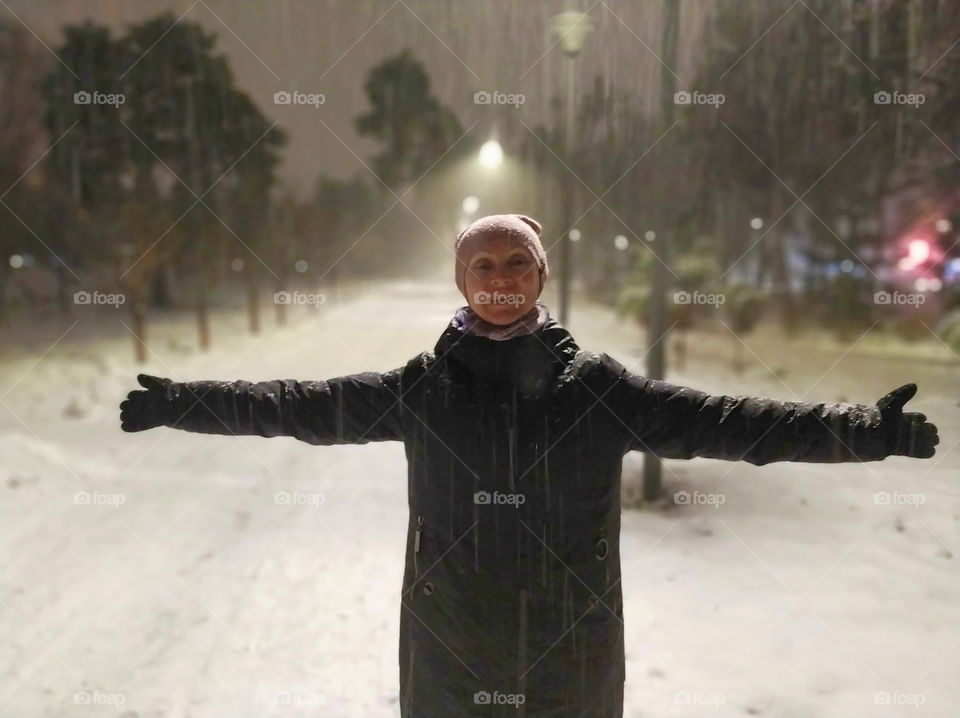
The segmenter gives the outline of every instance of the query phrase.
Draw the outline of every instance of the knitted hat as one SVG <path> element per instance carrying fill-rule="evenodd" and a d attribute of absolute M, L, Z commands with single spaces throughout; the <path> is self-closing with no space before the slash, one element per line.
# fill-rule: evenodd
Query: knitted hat
<path fill-rule="evenodd" d="M 538 267 L 539 279 L 539 290 L 541 292 L 549 277 L 549 270 L 546 253 L 540 241 L 542 228 L 539 222 L 527 216 L 518 214 L 501 214 L 483 217 L 476 220 L 468 226 L 458 235 L 455 246 L 456 257 L 455 268 L 455 278 L 457 286 L 467 299 L 465 283 L 465 275 L 469 261 L 476 252 L 481 250 L 488 241 L 505 238 L 516 242 L 528 250 Z"/>

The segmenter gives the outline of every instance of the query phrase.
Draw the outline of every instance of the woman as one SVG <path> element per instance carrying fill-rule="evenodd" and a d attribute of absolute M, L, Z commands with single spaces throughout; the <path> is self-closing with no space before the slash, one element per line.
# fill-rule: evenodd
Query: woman
<path fill-rule="evenodd" d="M 890 455 L 931 458 L 940 439 L 924 415 L 901 411 L 917 387 L 904 384 L 873 405 L 816 404 L 707 393 L 634 375 L 607 354 L 583 351 L 538 299 L 550 274 L 537 221 L 522 215 L 495 215 L 477 220 L 457 237 L 455 279 L 468 304 L 458 310 L 434 347 L 388 373 L 369 372 L 319 381 L 179 381 L 139 375 L 145 390 L 133 391 L 121 405 L 123 430 L 138 431 L 162 425 L 200 433 L 293 437 L 317 445 L 403 440 L 408 464 L 409 518 L 400 617 L 400 693 L 403 718 L 498 716 L 619 718 L 623 712 L 624 652 L 619 543 L 621 460 L 628 450 L 645 450 L 673 460 L 703 457 L 763 464 L 778 461 L 836 462 L 881 460 Z"/>

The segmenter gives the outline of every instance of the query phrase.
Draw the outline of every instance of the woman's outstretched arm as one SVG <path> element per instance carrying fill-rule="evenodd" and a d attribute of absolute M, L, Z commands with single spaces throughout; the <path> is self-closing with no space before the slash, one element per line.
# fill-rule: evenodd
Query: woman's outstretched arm
<path fill-rule="evenodd" d="M 252 383 L 244 380 L 176 382 L 143 374 L 137 376 L 145 390 L 132 391 L 121 405 L 121 429 L 131 432 L 162 426 L 200 433 L 228 435 L 287 436 L 315 445 L 362 444 L 372 441 L 402 440 L 400 369 L 383 373 L 367 372 L 325 380 L 303 381 L 288 379 Z"/>
<path fill-rule="evenodd" d="M 745 461 L 757 465 L 780 461 L 837 463 L 881 460 L 891 455 L 931 458 L 939 441 L 936 426 L 927 422 L 924 414 L 901 411 L 903 406 L 916 392 L 916 384 L 906 384 L 884 396 L 875 404 L 813 403 L 744 396 L 712 395 L 692 388 L 644 378 L 631 373 L 614 360 L 610 360 L 617 377 L 609 403 L 634 435 L 630 450 L 648 450 L 663 458 L 688 459 L 698 457 Z"/>

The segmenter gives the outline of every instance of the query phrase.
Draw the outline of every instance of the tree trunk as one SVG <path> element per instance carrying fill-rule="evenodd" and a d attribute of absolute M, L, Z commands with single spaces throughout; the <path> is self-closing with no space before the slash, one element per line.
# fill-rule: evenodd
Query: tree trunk
<path fill-rule="evenodd" d="M 56 276 L 57 282 L 56 286 L 57 302 L 59 311 L 62 317 L 68 317 L 72 315 L 72 300 L 70 296 L 70 288 L 68 285 L 69 280 L 67 275 L 68 271 L 62 261 L 57 261 Z"/>
<path fill-rule="evenodd" d="M 680 370 L 686 369 L 687 347 L 686 342 L 687 332 L 684 328 L 678 331 L 678 335 L 674 344 L 676 364 L 676 368 Z"/>
<path fill-rule="evenodd" d="M 768 243 L 771 232 L 769 230 L 767 235 L 760 239 L 753 251 L 756 258 L 755 271 L 755 286 L 759 289 L 763 289 L 766 281 L 768 270 L 768 263 L 767 258 L 769 251 Z"/>
<path fill-rule="evenodd" d="M 139 364 L 144 364 L 147 360 L 146 313 L 146 303 L 136 298 L 131 304 L 131 316 L 132 322 L 135 361 Z"/>
<path fill-rule="evenodd" d="M 196 313 L 198 325 L 198 329 L 199 347 L 201 351 L 207 351 L 210 347 L 210 333 L 208 303 L 205 291 L 200 294 L 196 304 Z"/>
<path fill-rule="evenodd" d="M 337 305 L 340 305 L 341 301 L 341 273 L 339 263 L 331 268 L 330 273 L 331 277 L 328 286 L 332 285 L 334 288 L 333 292 L 334 294 L 334 300 Z"/>
<path fill-rule="evenodd" d="M 786 242 L 782 232 L 782 224 L 769 233 L 767 239 L 770 255 L 770 264 L 775 284 L 775 290 L 779 300 L 781 312 L 782 325 L 785 329 L 790 330 L 796 328 L 796 314 L 794 308 L 792 289 L 787 262 Z M 781 189 L 775 186 L 772 191 L 770 214 L 773 222 L 782 215 Z"/>
<path fill-rule="evenodd" d="M 10 275 L 9 271 L 5 271 L 4 269 L 0 269 L 0 322 L 5 322 L 7 318 L 7 288 L 9 283 Z"/>
<path fill-rule="evenodd" d="M 257 286 L 251 268 L 245 272 L 245 281 L 247 292 L 247 304 L 249 328 L 251 334 L 257 335 L 260 331 L 259 305 L 257 293 Z"/>
<path fill-rule="evenodd" d="M 158 266 L 154 276 L 152 286 L 152 298 L 154 305 L 159 308 L 166 309 L 171 307 L 173 303 L 172 276 L 172 268 L 166 259 Z"/>
<path fill-rule="evenodd" d="M 286 303 L 277 299 L 278 294 L 282 294 L 285 296 L 290 296 L 289 293 L 285 293 L 284 286 L 286 284 L 282 275 L 277 282 L 277 292 L 274 296 L 274 302 L 276 313 L 277 325 L 282 327 L 286 325 L 286 320 L 287 316 L 286 311 Z"/>

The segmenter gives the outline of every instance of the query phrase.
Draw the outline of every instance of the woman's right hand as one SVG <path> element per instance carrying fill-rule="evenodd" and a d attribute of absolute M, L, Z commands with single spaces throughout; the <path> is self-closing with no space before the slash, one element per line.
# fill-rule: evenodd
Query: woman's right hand
<path fill-rule="evenodd" d="M 130 392 L 125 400 L 120 404 L 121 414 L 121 429 L 126 432 L 134 432 L 146 430 L 164 425 L 168 418 L 171 380 L 144 374 L 138 374 L 138 381 L 146 390 L 135 390 Z"/>

